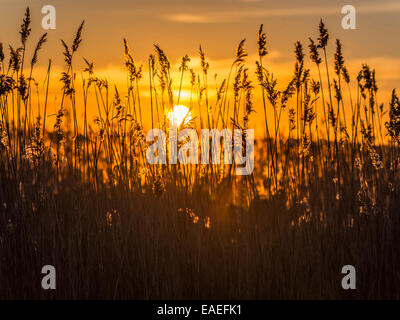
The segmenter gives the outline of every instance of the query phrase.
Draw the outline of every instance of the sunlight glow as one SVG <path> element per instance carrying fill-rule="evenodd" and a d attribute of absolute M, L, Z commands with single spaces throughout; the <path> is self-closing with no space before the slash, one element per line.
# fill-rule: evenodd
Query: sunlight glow
<path fill-rule="evenodd" d="M 173 107 L 169 112 L 167 116 L 168 118 L 174 125 L 179 126 L 181 125 L 184 120 L 185 124 L 187 124 L 192 118 L 191 113 L 187 107 L 182 105 L 178 105 Z"/>

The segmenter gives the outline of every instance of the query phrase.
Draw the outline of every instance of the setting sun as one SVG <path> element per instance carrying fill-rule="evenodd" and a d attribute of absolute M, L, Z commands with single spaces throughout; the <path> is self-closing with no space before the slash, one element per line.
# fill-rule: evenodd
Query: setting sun
<path fill-rule="evenodd" d="M 191 119 L 192 118 L 191 113 L 187 107 L 182 105 L 178 105 L 173 107 L 169 112 L 167 116 L 168 118 L 174 125 L 179 126 L 181 125 L 184 120 L 185 124 L 187 124 Z"/>

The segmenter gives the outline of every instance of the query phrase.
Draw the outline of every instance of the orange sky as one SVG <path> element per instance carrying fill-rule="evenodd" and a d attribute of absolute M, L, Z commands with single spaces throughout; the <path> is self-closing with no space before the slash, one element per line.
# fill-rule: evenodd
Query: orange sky
<path fill-rule="evenodd" d="M 83 57 L 95 62 L 95 74 L 116 84 L 122 93 L 126 87 L 126 75 L 123 65 L 123 37 L 128 39 L 134 57 L 139 63 L 146 63 L 148 55 L 153 52 L 153 44 L 157 43 L 166 51 L 173 65 L 174 90 L 178 90 L 179 84 L 178 66 L 181 57 L 186 54 L 191 55 L 190 67 L 199 70 L 198 45 L 202 45 L 210 64 L 210 87 L 214 88 L 227 76 L 237 44 L 241 39 L 246 38 L 247 59 L 251 74 L 255 74 L 254 62 L 257 58 L 256 39 L 259 26 L 262 22 L 267 36 L 269 54 L 266 58 L 266 67 L 276 75 L 282 85 L 286 84 L 293 72 L 294 58 L 294 41 L 301 40 L 307 53 L 308 36 L 316 38 L 319 19 L 323 18 L 331 34 L 329 54 L 329 60 L 333 62 L 334 44 L 335 37 L 342 39 L 345 59 L 354 79 L 363 62 L 377 70 L 377 77 L 382 101 L 388 101 L 391 89 L 399 85 L 400 69 L 400 44 L 399 40 L 400 24 L 400 4 L 396 1 L 352 1 L 357 10 L 357 30 L 342 30 L 341 25 L 341 8 L 345 3 L 338 1 L 305 0 L 301 2 L 284 0 L 278 2 L 266 0 L 225 0 L 213 1 L 173 0 L 168 2 L 160 0 L 130 0 L 66 1 L 56 0 L 50 1 L 0 0 L 0 41 L 6 44 L 18 45 L 18 32 L 25 7 L 29 4 L 32 14 L 32 33 L 30 43 L 32 47 L 43 32 L 41 28 L 41 6 L 51 4 L 57 9 L 57 30 L 49 30 L 49 40 L 40 53 L 38 68 L 34 75 L 41 84 L 49 58 L 53 61 L 52 80 L 49 103 L 53 111 L 57 109 L 61 91 L 60 74 L 64 67 L 60 37 L 70 43 L 81 20 L 86 20 L 82 43 L 74 62 L 78 80 L 84 67 Z M 189 74 L 184 80 L 181 104 L 189 103 Z M 145 105 L 148 97 L 148 75 L 145 67 L 141 88 Z M 262 109 L 259 103 L 259 97 L 255 94 L 256 110 L 255 120 L 261 119 Z M 257 120 L 254 125 L 262 130 L 264 124 Z M 216 83 L 213 74 L 218 74 Z M 312 66 L 307 58 L 308 67 Z"/>

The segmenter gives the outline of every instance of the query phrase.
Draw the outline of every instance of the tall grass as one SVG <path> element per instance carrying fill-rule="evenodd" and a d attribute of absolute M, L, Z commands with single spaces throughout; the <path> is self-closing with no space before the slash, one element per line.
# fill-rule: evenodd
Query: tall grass
<path fill-rule="evenodd" d="M 0 139 L 0 298 L 136 298 L 140 299 L 211 298 L 400 298 L 400 275 L 397 267 L 400 261 L 399 180 L 400 102 L 395 90 L 388 105 L 378 104 L 378 89 L 374 70 L 365 64 L 354 79 L 350 77 L 343 55 L 342 43 L 337 39 L 332 75 L 326 50 L 330 42 L 328 31 L 321 19 L 317 41 L 310 39 L 309 49 L 314 71 L 307 67 L 303 45 L 296 41 L 294 74 L 289 82 L 282 86 L 263 60 L 268 53 L 267 37 L 261 25 L 258 34 L 258 55 L 255 82 L 249 72 L 244 40 L 239 43 L 227 78 L 220 81 L 213 94 L 208 83 L 210 66 L 203 48 L 199 49 L 201 68 L 199 74 L 190 67 L 190 56 L 184 55 L 180 63 L 179 94 L 173 96 L 171 63 L 165 51 L 157 45 L 145 64 L 139 65 L 132 55 L 126 39 L 123 44 L 128 83 L 127 95 L 121 98 L 122 89 L 97 76 L 94 63 L 86 59 L 81 88 L 76 88 L 76 73 L 74 65 L 84 33 L 84 22 L 80 24 L 70 46 L 62 40 L 66 69 L 61 76 L 62 98 L 55 115 L 48 115 L 49 84 L 55 80 L 50 60 L 43 85 L 45 101 L 43 106 L 34 107 L 32 96 L 40 86 L 34 80 L 34 68 L 47 37 L 46 33 L 39 39 L 30 66 L 26 66 L 26 47 L 30 34 L 30 12 L 27 8 L 21 29 L 21 45 L 17 48 L 9 47 L 9 61 L 0 43 Z M 183 79 L 190 75 L 190 109 L 197 117 L 184 121 L 180 128 L 247 128 L 254 111 L 254 96 L 261 95 L 265 136 L 256 143 L 256 169 L 252 176 L 238 178 L 232 174 L 235 165 L 148 165 L 145 156 L 147 145 L 143 124 L 145 117 L 150 117 L 152 127 L 168 131 L 168 111 L 180 102 Z M 347 292 L 341 289 L 341 268 L 348 263 L 357 268 L 357 291 Z M 57 272 L 57 291 L 41 290 L 41 267 L 47 264 L 55 265 Z M 150 105 L 146 105 L 140 90 L 144 72 L 149 74 Z M 88 118 L 88 108 L 97 110 L 98 115 L 93 123 Z M 94 97 L 95 105 L 89 105 L 90 97 Z"/>

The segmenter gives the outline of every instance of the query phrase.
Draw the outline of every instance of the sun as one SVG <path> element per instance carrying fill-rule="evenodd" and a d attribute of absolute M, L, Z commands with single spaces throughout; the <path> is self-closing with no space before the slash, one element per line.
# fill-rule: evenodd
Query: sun
<path fill-rule="evenodd" d="M 171 122 L 178 127 L 181 125 L 183 121 L 184 121 L 187 125 L 189 122 L 192 118 L 190 110 L 185 106 L 181 105 L 177 105 L 172 108 L 169 112 L 167 116 L 170 122 Z"/>

